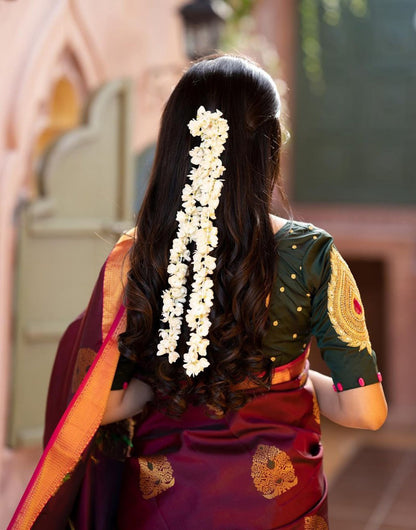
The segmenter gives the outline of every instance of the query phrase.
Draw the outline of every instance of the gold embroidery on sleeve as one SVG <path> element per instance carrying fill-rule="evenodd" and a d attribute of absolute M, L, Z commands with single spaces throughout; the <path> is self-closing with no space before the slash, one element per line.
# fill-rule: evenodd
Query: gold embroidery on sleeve
<path fill-rule="evenodd" d="M 368 330 L 366 326 L 364 310 L 359 291 L 353 276 L 348 266 L 334 245 L 331 249 L 330 259 L 331 261 L 331 277 L 328 287 L 328 311 L 331 322 L 340 340 L 348 345 L 352 347 L 358 347 L 360 351 L 366 348 L 370 355 L 372 351 Z"/>
<path fill-rule="evenodd" d="M 315 515 L 306 517 L 305 518 L 304 530 L 328 530 L 328 525 L 324 518 L 318 515 Z"/>
<path fill-rule="evenodd" d="M 272 499 L 282 494 L 297 485 L 298 481 L 294 468 L 288 455 L 283 451 L 274 446 L 259 444 L 257 448 L 252 460 L 251 475 L 255 488 L 267 499 Z"/>
<path fill-rule="evenodd" d="M 173 476 L 173 470 L 171 465 L 166 457 L 161 455 L 157 455 L 138 458 L 140 469 L 140 490 L 144 499 L 150 499 L 171 488 L 175 483 L 175 479 Z"/>

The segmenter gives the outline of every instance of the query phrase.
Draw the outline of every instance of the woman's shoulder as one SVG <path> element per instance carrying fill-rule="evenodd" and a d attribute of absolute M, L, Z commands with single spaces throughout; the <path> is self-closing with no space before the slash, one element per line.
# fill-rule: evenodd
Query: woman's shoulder
<path fill-rule="evenodd" d="M 270 215 L 270 219 L 272 227 L 273 232 L 275 235 L 279 233 L 290 221 L 287 219 L 271 214 Z"/>
<path fill-rule="evenodd" d="M 286 219 L 278 216 L 270 215 L 273 232 L 280 245 L 280 244 L 289 243 L 292 245 L 308 242 L 313 243 L 314 241 L 325 242 L 332 239 L 332 236 L 325 230 L 311 223 L 292 219 Z"/>
<path fill-rule="evenodd" d="M 129 229 L 131 230 L 123 232 L 113 247 L 108 257 L 107 261 L 110 260 L 116 263 L 124 263 L 125 260 L 135 240 L 136 228 Z"/>
<path fill-rule="evenodd" d="M 294 276 L 300 281 L 303 279 L 303 283 L 308 284 L 321 274 L 330 262 L 331 254 L 331 250 L 333 247 L 333 238 L 327 231 L 311 223 L 291 219 L 284 222 L 280 221 L 280 228 L 275 233 L 275 237 L 278 260 L 278 268 L 280 274 Z"/>
<path fill-rule="evenodd" d="M 116 248 L 119 246 L 127 247 L 131 247 L 135 240 L 136 234 L 136 228 L 134 227 L 130 229 L 123 232 L 117 241 L 115 247 Z"/>
<path fill-rule="evenodd" d="M 115 283 L 119 283 L 123 286 L 127 278 L 127 274 L 130 268 L 130 252 L 135 240 L 135 228 L 123 233 L 116 242 L 109 254 L 104 265 L 105 269 L 106 277 L 111 277 Z"/>

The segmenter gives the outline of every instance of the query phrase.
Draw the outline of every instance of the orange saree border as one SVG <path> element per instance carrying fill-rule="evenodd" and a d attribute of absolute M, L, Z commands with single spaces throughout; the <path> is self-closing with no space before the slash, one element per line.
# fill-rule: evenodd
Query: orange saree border
<path fill-rule="evenodd" d="M 129 270 L 125 264 L 125 257 L 134 238 L 129 233 L 122 236 L 107 259 L 105 267 L 103 289 L 103 315 L 102 326 L 104 341 L 93 363 L 62 417 L 43 454 L 9 525 L 8 530 L 25 530 L 31 527 L 51 497 L 56 493 L 66 477 L 76 466 L 83 452 L 88 445 L 101 423 L 119 357 L 118 344 L 118 335 L 126 329 L 126 313 L 122 301 L 124 288 L 123 271 Z"/>
<path fill-rule="evenodd" d="M 135 229 L 130 230 L 121 236 L 109 257 L 105 272 L 103 286 L 103 305 L 102 328 L 102 336 L 105 337 L 108 333 L 114 320 L 114 316 L 119 308 L 123 298 L 124 289 L 127 277 L 127 273 L 130 268 L 130 262 L 128 253 L 134 241 Z"/>
<path fill-rule="evenodd" d="M 307 365 L 307 361 L 309 356 L 311 343 L 309 343 L 302 354 L 292 361 L 282 366 L 278 366 L 274 369 L 271 382 L 271 385 L 274 385 L 288 382 L 296 377 L 300 377 L 300 384 L 304 384 L 306 382 L 307 374 L 305 371 Z M 246 380 L 232 387 L 236 390 L 243 390 L 254 389 L 259 386 L 249 380 Z"/>

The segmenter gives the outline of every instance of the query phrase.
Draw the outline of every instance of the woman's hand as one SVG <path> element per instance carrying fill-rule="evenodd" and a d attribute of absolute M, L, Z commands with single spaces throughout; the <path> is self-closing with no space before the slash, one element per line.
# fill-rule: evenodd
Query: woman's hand
<path fill-rule="evenodd" d="M 377 383 L 340 392 L 334 392 L 332 379 L 316 371 L 310 370 L 309 375 L 312 381 L 317 397 L 321 412 L 325 416 L 336 423 L 348 427 L 376 430 L 382 426 L 387 416 L 387 405 L 381 383 Z"/>
<path fill-rule="evenodd" d="M 111 423 L 132 417 L 141 412 L 145 404 L 152 399 L 153 395 L 151 387 L 147 384 L 133 377 L 126 389 L 118 390 L 114 390 L 110 392 L 105 412 L 100 425 Z"/>

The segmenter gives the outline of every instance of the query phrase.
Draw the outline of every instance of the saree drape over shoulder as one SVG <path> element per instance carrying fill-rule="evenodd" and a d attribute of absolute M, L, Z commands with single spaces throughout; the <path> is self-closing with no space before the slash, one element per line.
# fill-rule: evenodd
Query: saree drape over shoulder
<path fill-rule="evenodd" d="M 10 524 L 10 529 L 143 529 L 220 530 L 327 529 L 326 484 L 322 468 L 319 407 L 308 379 L 308 357 L 310 338 L 315 335 L 338 391 L 379 381 L 375 357 L 369 341 L 361 299 L 353 277 L 327 233 L 310 225 L 289 221 L 277 234 L 277 277 L 270 299 L 270 330 L 265 337 L 263 351 L 275 364 L 273 383 L 268 392 L 247 387 L 253 398 L 238 411 L 215 417 L 203 407 L 190 406 L 180 419 L 173 419 L 158 411 L 151 404 L 136 418 L 100 427 L 110 389 L 118 388 L 131 377 L 129 367 L 119 361 L 117 338 L 127 325 L 122 303 L 129 251 L 135 234 L 129 233 L 121 238 L 104 264 L 87 309 L 68 329 L 60 343 L 50 383 L 45 430 L 45 451 Z"/>

